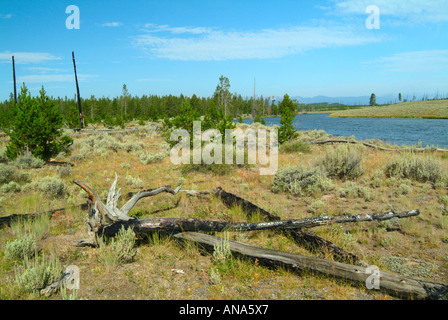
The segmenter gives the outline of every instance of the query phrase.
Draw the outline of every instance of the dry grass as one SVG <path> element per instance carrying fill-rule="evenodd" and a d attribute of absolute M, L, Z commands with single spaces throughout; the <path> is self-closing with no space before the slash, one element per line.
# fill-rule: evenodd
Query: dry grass
<path fill-rule="evenodd" d="M 407 102 L 381 107 L 369 107 L 358 109 L 337 111 L 330 116 L 332 117 L 354 117 L 377 118 L 416 118 L 439 119 L 448 119 L 448 100 L 436 100 L 434 101 L 425 101 Z"/>
<path fill-rule="evenodd" d="M 272 193 L 273 176 L 260 176 L 257 169 L 235 168 L 222 177 L 200 172 L 182 173 L 179 166 L 172 165 L 168 156 L 160 162 L 144 164 L 140 161 L 139 152 L 164 152 L 163 138 L 153 135 L 146 137 L 122 137 L 123 141 L 131 140 L 145 145 L 143 150 L 129 152 L 124 149 L 106 150 L 101 154 L 92 154 L 81 160 L 75 160 L 73 169 L 61 175 L 56 167 L 29 169 L 32 182 L 47 177 L 59 177 L 69 187 L 65 197 L 52 199 L 44 196 L 40 190 L 23 190 L 17 193 L 0 193 L 0 216 L 16 213 L 26 213 L 68 206 L 85 202 L 85 193 L 72 184 L 72 180 L 77 179 L 90 184 L 104 199 L 117 171 L 122 193 L 168 185 L 175 186 L 184 181 L 184 189 L 208 190 L 219 186 L 252 202 L 284 219 L 298 219 L 320 214 L 344 214 L 377 213 L 389 210 L 404 211 L 418 208 L 422 211 L 419 217 L 380 223 L 365 222 L 357 224 L 319 227 L 311 230 L 385 271 L 400 272 L 387 258 L 398 257 L 421 260 L 433 267 L 414 277 L 429 281 L 447 283 L 448 261 L 448 222 L 446 214 L 448 203 L 448 187 L 440 184 L 436 188 L 429 182 L 420 182 L 398 177 L 387 177 L 385 171 L 386 165 L 401 157 L 396 154 L 362 148 L 363 174 L 354 180 L 353 185 L 376 195 L 368 201 L 363 197 L 346 197 L 342 190 L 347 182 L 332 177 L 335 188 L 327 193 L 295 196 L 286 192 Z M 86 237 L 85 212 L 75 208 L 54 215 L 49 223 L 49 230 L 36 243 L 41 253 L 56 252 L 63 266 L 74 264 L 80 268 L 81 286 L 76 295 L 78 299 L 320 299 L 387 299 L 391 297 L 337 280 L 305 273 L 300 275 L 282 269 L 272 270 L 259 265 L 257 261 L 251 261 L 231 256 L 219 262 L 192 243 L 180 244 L 169 236 L 156 234 L 146 240 L 136 239 L 137 254 L 132 262 L 107 266 L 102 265 L 99 249 L 75 248 L 73 240 Z M 248 221 L 241 208 L 227 208 L 215 197 L 194 198 L 178 195 L 161 194 L 141 200 L 133 210 L 133 214 L 143 217 L 157 209 L 171 208 L 156 215 L 164 217 L 193 217 L 205 219 L 222 219 L 230 221 Z M 312 253 L 299 246 L 291 239 L 272 231 L 243 233 L 235 232 L 228 233 L 231 240 L 302 255 L 333 259 L 328 253 Z M 0 299 L 43 299 L 38 294 L 19 291 L 13 284 L 14 274 L 14 263 L 3 257 L 6 243 L 17 238 L 12 228 L 0 229 Z M 295 166 L 313 166 L 319 164 L 329 149 L 312 145 L 310 153 L 293 152 L 279 155 L 279 169 Z M 72 156 L 80 152 L 88 138 L 79 135 Z M 144 182 L 139 186 L 126 184 L 127 175 Z M 444 168 L 448 168 L 448 159 L 434 155 Z M 62 295 L 56 294 L 50 299 L 63 299 Z M 408 266 L 412 272 L 414 265 L 410 261 Z M 173 206 L 180 197 L 178 207 Z M 261 218 L 253 217 L 252 222 Z"/>

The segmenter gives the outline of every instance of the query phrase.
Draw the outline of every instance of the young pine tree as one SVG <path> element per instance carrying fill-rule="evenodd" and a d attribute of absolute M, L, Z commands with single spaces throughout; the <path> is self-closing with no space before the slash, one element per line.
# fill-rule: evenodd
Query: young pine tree
<path fill-rule="evenodd" d="M 7 147 L 6 154 L 8 158 L 13 159 L 22 154 L 28 152 L 41 159 L 48 161 L 52 157 L 69 147 L 74 142 L 69 136 L 62 136 L 61 128 L 63 123 L 63 119 L 58 108 L 55 107 L 55 103 L 47 97 L 43 86 L 40 92 L 40 96 L 33 98 L 24 83 L 18 98 L 18 103 L 14 106 L 15 110 L 15 117 L 12 122 L 11 129 L 9 133 L 10 143 Z"/>
<path fill-rule="evenodd" d="M 298 134 L 295 129 L 293 125 L 293 120 L 296 116 L 297 104 L 289 98 L 289 97 L 286 93 L 283 100 L 279 105 L 279 110 L 281 117 L 280 122 L 282 125 L 278 131 L 278 135 L 279 143 L 281 144 L 297 137 Z"/>

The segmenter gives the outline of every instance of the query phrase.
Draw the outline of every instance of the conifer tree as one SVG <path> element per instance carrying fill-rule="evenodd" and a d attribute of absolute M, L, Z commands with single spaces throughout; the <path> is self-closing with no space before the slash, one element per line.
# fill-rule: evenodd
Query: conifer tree
<path fill-rule="evenodd" d="M 63 119 L 59 109 L 55 107 L 54 100 L 50 100 L 47 96 L 43 86 L 40 92 L 40 96 L 33 98 L 24 83 L 18 98 L 18 103 L 14 106 L 15 110 L 15 117 L 11 125 L 11 130 L 9 131 L 10 143 L 6 149 L 7 158 L 14 159 L 21 154 L 29 152 L 35 156 L 46 161 L 60 152 L 66 150 L 73 142 L 72 138 L 66 136 L 62 136 L 61 128 L 63 124 Z"/>
<path fill-rule="evenodd" d="M 298 134 L 295 129 L 293 125 L 293 119 L 295 118 L 296 114 L 297 107 L 297 103 L 296 103 L 290 99 L 289 95 L 285 94 L 283 101 L 279 105 L 279 109 L 281 117 L 280 122 L 282 125 L 278 131 L 278 135 L 279 143 L 281 144 L 292 139 L 296 138 Z"/>

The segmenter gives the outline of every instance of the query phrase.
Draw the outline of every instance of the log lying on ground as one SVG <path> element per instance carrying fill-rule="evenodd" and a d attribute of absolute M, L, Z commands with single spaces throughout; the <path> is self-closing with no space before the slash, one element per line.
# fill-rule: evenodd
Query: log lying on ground
<path fill-rule="evenodd" d="M 190 218 L 155 218 L 133 219 L 125 221 L 119 221 L 109 225 L 105 225 L 101 226 L 101 234 L 112 236 L 116 235 L 122 227 L 126 228 L 132 228 L 137 235 L 143 236 L 155 232 L 166 232 L 170 233 L 175 232 L 200 231 L 207 232 L 238 231 L 284 230 L 296 230 L 304 228 L 311 228 L 319 226 L 337 223 L 349 223 L 371 221 L 379 220 L 380 221 L 396 218 L 405 218 L 419 215 L 419 210 L 412 210 L 412 211 L 401 213 L 390 212 L 371 215 L 339 216 L 330 216 L 326 215 L 296 220 L 286 220 L 266 222 L 249 223 L 243 222 L 235 223 L 231 223 L 227 221 L 214 221 Z"/>
<path fill-rule="evenodd" d="M 6 226 L 10 226 L 11 223 L 15 221 L 22 220 L 32 219 L 38 216 L 45 215 L 52 215 L 58 212 L 64 212 L 68 209 L 66 208 L 62 208 L 58 209 L 55 209 L 46 211 L 30 213 L 26 214 L 13 214 L 8 216 L 2 217 L 0 217 L 0 228 Z M 79 208 L 82 210 L 87 210 L 89 205 L 85 204 L 80 204 L 82 205 L 76 205 L 70 208 Z"/>
<path fill-rule="evenodd" d="M 220 187 L 216 188 L 218 189 L 213 190 L 214 194 L 221 199 L 222 202 L 229 207 L 236 206 L 240 206 L 245 213 L 250 217 L 254 214 L 258 213 L 260 214 L 269 221 L 279 221 L 280 217 L 272 214 L 261 208 L 246 200 L 235 195 L 225 191 Z"/>
<path fill-rule="evenodd" d="M 418 148 L 398 148 L 396 149 L 383 147 L 368 143 L 359 141 L 347 140 L 326 140 L 324 141 L 313 141 L 309 142 L 309 144 L 320 145 L 328 144 L 339 143 L 361 144 L 365 146 L 376 150 L 387 151 L 401 152 L 404 151 L 425 152 L 448 152 L 448 150 L 439 148 L 434 149 Z"/>
<path fill-rule="evenodd" d="M 255 260 L 256 258 L 260 264 L 271 267 L 281 267 L 298 272 L 304 271 L 318 274 L 322 274 L 333 277 L 347 280 L 362 285 L 366 285 L 371 278 L 373 273 L 371 269 L 359 266 L 355 266 L 316 258 L 303 256 L 262 248 L 233 241 L 228 241 L 232 253 Z M 380 271 L 379 274 L 379 290 L 393 296 L 404 299 L 448 299 L 448 286 L 441 284 L 433 283 L 400 276 Z M 201 245 L 207 250 L 213 251 L 216 246 L 222 245 L 224 239 L 200 233 L 185 232 L 174 235 L 176 239 L 192 241 Z"/>
<path fill-rule="evenodd" d="M 291 236 L 294 241 L 308 250 L 314 252 L 327 252 L 333 255 L 334 259 L 338 261 L 361 265 L 365 265 L 365 262 L 363 261 L 356 255 L 347 251 L 331 242 L 313 233 L 299 230 L 281 230 L 282 233 L 287 236 Z M 249 217 L 256 213 L 261 213 L 263 217 L 270 221 L 279 221 L 281 218 L 268 212 L 252 203 L 233 194 L 225 191 L 220 187 L 211 191 L 202 191 L 182 190 L 191 196 L 199 197 L 203 195 L 216 194 L 227 207 L 240 206 L 243 212 Z"/>
<path fill-rule="evenodd" d="M 289 230 L 285 233 L 293 238 L 296 243 L 302 246 L 306 249 L 311 252 L 320 252 L 325 251 L 332 255 L 334 259 L 340 262 L 344 262 L 349 263 L 355 265 L 366 266 L 369 264 L 362 260 L 355 254 L 347 251 L 338 246 L 331 242 L 315 234 L 307 231 L 301 230 Z"/>

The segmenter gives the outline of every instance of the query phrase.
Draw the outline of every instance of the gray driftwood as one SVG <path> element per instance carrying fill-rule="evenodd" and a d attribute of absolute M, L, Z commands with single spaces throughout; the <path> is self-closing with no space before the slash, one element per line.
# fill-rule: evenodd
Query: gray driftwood
<path fill-rule="evenodd" d="M 167 192 L 173 194 L 177 194 L 183 185 L 180 186 L 174 190 L 166 186 L 154 190 L 148 191 L 140 192 L 132 196 L 130 200 L 120 208 L 118 208 L 118 202 L 121 196 L 121 189 L 116 189 L 118 179 L 116 174 L 115 180 L 109 191 L 106 204 L 103 203 L 97 193 L 88 185 L 80 181 L 74 180 L 74 183 L 87 192 L 89 201 L 89 208 L 87 220 L 89 238 L 85 240 L 81 241 L 81 245 L 99 246 L 98 245 L 97 235 L 101 232 L 102 228 L 115 222 L 126 222 L 134 219 L 129 216 L 129 212 L 136 204 L 140 200 L 145 197 L 154 196 L 163 192 Z"/>
<path fill-rule="evenodd" d="M 403 151 L 424 152 L 448 152 L 448 150 L 439 148 L 434 149 L 418 148 L 387 148 L 364 142 L 350 140 L 346 140 L 336 139 L 334 140 L 316 141 L 312 141 L 308 143 L 311 144 L 317 145 L 332 144 L 336 143 L 355 144 L 361 144 L 365 146 L 376 150 L 387 151 L 399 152 Z"/>
<path fill-rule="evenodd" d="M 232 253 L 255 260 L 256 258 L 260 264 L 271 267 L 281 267 L 298 272 L 304 271 L 319 274 L 323 274 L 333 277 L 347 280 L 362 285 L 366 285 L 373 273 L 368 268 L 360 266 L 356 266 L 310 257 L 302 256 L 258 247 L 224 239 L 204 234 L 189 232 L 175 234 L 174 237 L 181 240 L 192 241 L 199 244 L 209 251 L 213 251 L 215 247 L 221 245 L 224 241 L 228 241 Z M 441 284 L 423 281 L 379 271 L 379 290 L 393 296 L 405 299 L 448 299 L 448 287 Z"/>

